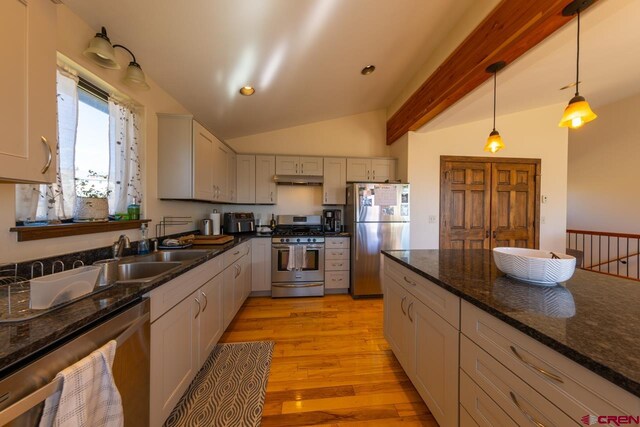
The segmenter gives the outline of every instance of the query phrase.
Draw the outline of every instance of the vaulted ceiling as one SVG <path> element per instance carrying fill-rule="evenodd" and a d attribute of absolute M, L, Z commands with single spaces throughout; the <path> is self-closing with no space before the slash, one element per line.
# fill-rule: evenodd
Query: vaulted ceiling
<path fill-rule="evenodd" d="M 146 74 L 186 107 L 204 124 L 222 138 L 238 137 L 387 107 L 469 7 L 473 0 L 199 0 L 172 1 L 168 0 L 64 0 L 65 4 L 97 30 L 102 26 L 107 27 L 112 43 L 124 44 L 133 51 Z M 237 91 L 246 84 L 256 87 L 256 94 L 244 98 Z M 369 76 L 360 75 L 360 70 L 367 64 L 375 64 L 377 70 Z"/>

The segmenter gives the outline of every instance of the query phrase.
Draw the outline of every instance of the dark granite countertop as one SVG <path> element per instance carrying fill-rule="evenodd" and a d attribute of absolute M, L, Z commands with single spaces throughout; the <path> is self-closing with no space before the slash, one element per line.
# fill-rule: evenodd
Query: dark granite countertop
<path fill-rule="evenodd" d="M 238 245 L 256 237 L 254 234 L 235 236 L 235 240 L 224 245 L 200 245 L 194 248 L 209 250 L 203 257 L 170 272 L 153 281 L 145 283 L 136 283 L 116 284 L 102 291 L 35 318 L 15 323 L 0 323 L 0 379 L 99 323 L 104 321 L 123 309 L 140 301 L 143 295 L 189 270 L 194 268 Z"/>
<path fill-rule="evenodd" d="M 553 287 L 544 287 L 528 284 L 508 277 L 497 269 L 490 250 L 413 250 L 401 251 L 382 251 L 386 256 L 496 317 L 622 388 L 640 397 L 640 298 L 640 283 L 593 272 L 578 269 L 569 281 Z"/>

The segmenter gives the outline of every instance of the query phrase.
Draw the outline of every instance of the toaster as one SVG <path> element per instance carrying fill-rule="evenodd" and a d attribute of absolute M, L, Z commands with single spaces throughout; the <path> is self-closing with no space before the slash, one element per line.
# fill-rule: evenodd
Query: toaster
<path fill-rule="evenodd" d="M 230 212 L 232 213 L 224 213 L 223 225 L 225 234 L 230 234 L 250 232 L 255 232 L 255 222 L 253 213 Z"/>

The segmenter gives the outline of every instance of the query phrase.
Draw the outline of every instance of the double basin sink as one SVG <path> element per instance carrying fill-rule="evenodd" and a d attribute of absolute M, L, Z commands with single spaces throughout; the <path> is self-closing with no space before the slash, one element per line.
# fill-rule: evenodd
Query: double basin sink
<path fill-rule="evenodd" d="M 167 250 L 151 253 L 147 255 L 140 255 L 122 258 L 119 259 L 117 267 L 117 283 L 146 282 L 152 281 L 162 275 L 205 256 L 210 251 L 206 250 Z"/>

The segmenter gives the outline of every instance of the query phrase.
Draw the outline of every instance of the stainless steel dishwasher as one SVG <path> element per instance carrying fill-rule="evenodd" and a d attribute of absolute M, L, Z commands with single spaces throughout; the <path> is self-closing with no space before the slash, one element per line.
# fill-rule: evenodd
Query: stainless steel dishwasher
<path fill-rule="evenodd" d="M 60 382 L 53 379 L 57 373 L 88 355 L 111 340 L 116 340 L 118 344 L 113 366 L 113 372 L 116 385 L 121 395 L 124 409 L 125 426 L 149 426 L 149 359 L 150 329 L 149 300 L 144 300 L 45 355 L 4 379 L 0 383 L 0 426 L 23 427 L 36 427 L 39 423 L 45 399 L 60 388 Z"/>

